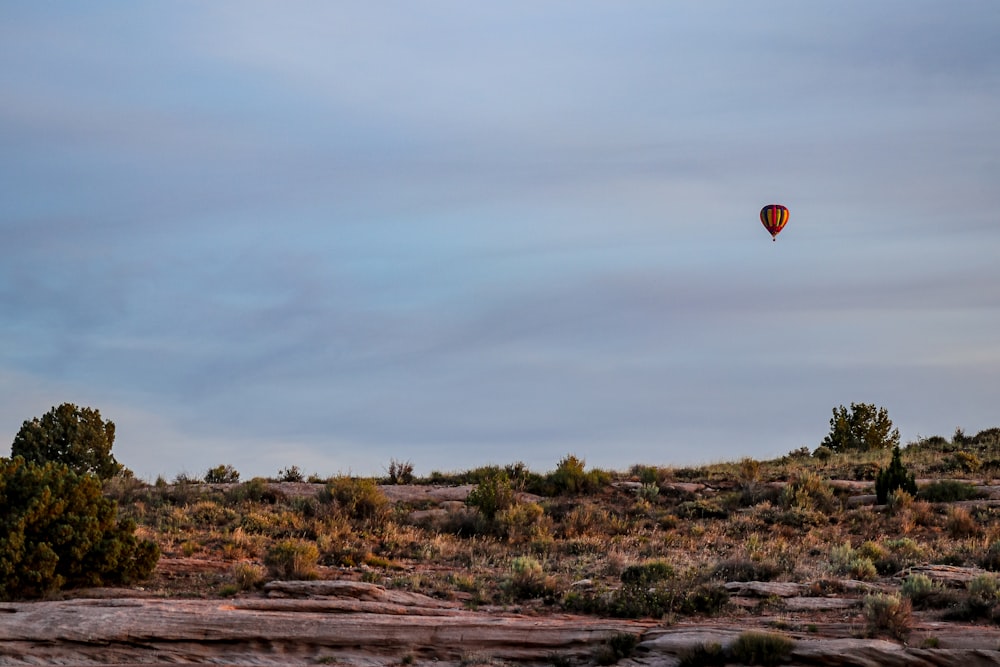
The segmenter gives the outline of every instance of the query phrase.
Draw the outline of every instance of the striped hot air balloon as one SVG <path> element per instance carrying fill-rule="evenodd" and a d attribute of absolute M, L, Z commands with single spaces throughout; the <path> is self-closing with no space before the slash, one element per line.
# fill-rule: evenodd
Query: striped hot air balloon
<path fill-rule="evenodd" d="M 766 229 L 772 236 L 772 241 L 776 240 L 777 234 L 781 232 L 788 220 L 789 216 L 789 211 L 785 206 L 776 204 L 770 204 L 765 206 L 761 209 L 760 216 L 761 221 Z"/>

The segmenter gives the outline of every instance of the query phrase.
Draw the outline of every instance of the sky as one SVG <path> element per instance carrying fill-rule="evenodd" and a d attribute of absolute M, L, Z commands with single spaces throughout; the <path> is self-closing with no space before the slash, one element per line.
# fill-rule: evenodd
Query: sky
<path fill-rule="evenodd" d="M 0 6 L 0 432 L 10 443 L 23 423 L 65 402 L 97 409 L 117 426 L 114 455 L 141 478 L 200 476 L 212 466 L 233 465 L 246 480 L 296 466 L 306 474 L 383 475 L 392 461 L 411 462 L 417 476 L 519 462 L 544 473 L 572 453 L 591 467 L 684 466 L 751 457 L 763 460 L 822 443 L 835 407 L 867 402 L 885 408 L 906 441 L 1000 426 L 1000 2 L 901 0 L 812 3 L 793 1 L 310 2 L 200 1 L 6 2 Z M 788 206 L 791 220 L 774 243 L 759 221 L 759 209 L 770 202 Z"/>

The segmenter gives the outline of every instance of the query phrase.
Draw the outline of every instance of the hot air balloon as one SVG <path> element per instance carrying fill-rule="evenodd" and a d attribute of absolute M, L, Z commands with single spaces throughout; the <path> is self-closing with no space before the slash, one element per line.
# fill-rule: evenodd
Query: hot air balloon
<path fill-rule="evenodd" d="M 788 220 L 789 216 L 789 211 L 785 206 L 776 204 L 770 204 L 765 206 L 761 209 L 760 216 L 761 221 L 766 229 L 772 236 L 772 241 L 775 241 L 777 234 L 781 232 Z"/>

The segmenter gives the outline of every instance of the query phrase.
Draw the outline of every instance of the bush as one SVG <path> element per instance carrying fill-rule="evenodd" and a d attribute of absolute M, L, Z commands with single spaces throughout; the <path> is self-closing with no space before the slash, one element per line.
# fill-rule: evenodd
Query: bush
<path fill-rule="evenodd" d="M 498 513 L 513 506 L 516 500 L 510 481 L 506 473 L 499 469 L 494 469 L 482 479 L 466 498 L 466 504 L 478 510 L 485 519 L 492 522 L 496 517 Z"/>
<path fill-rule="evenodd" d="M 901 454 L 898 444 L 893 449 L 892 459 L 888 467 L 880 470 L 876 476 L 876 495 L 878 504 L 886 504 L 890 493 L 897 490 L 903 490 L 911 496 L 917 495 L 917 487 L 913 473 L 908 472 L 901 462 Z"/>
<path fill-rule="evenodd" d="M 299 483 L 305 481 L 305 477 L 301 470 L 295 465 L 279 470 L 277 480 L 280 482 L 286 482 Z"/>
<path fill-rule="evenodd" d="M 748 559 L 732 559 L 717 564 L 712 571 L 712 578 L 720 578 L 726 581 L 748 582 L 753 581 L 772 581 L 783 572 L 783 568 L 777 564 L 769 562 L 761 562 Z"/>
<path fill-rule="evenodd" d="M 239 590 L 247 591 L 255 588 L 261 584 L 265 579 L 266 573 L 265 569 L 259 565 L 244 561 L 233 564 L 232 572 L 235 583 Z"/>
<path fill-rule="evenodd" d="M 319 550 L 314 542 L 296 539 L 285 539 L 272 546 L 266 554 L 265 562 L 274 578 L 288 580 L 311 580 L 317 577 L 316 567 L 319 559 Z"/>
<path fill-rule="evenodd" d="M 414 476 L 413 474 L 414 466 L 410 461 L 402 462 L 392 459 L 390 462 L 388 470 L 388 478 L 390 484 L 412 484 Z"/>
<path fill-rule="evenodd" d="M 574 495 L 594 492 L 610 482 L 610 474 L 599 470 L 585 471 L 585 461 L 574 456 L 568 455 L 559 462 L 556 470 L 548 475 L 545 480 L 544 487 L 547 495 Z"/>
<path fill-rule="evenodd" d="M 104 480 L 112 478 L 123 471 L 123 466 L 117 462 L 111 452 L 115 435 L 114 422 L 102 420 L 99 410 L 78 407 L 72 404 L 64 403 L 38 418 L 23 423 L 12 444 L 12 457 L 22 456 L 26 461 L 41 464 L 52 462 L 66 465 L 77 474 L 93 474 Z"/>
<path fill-rule="evenodd" d="M 216 467 L 209 469 L 204 476 L 205 483 L 238 483 L 240 474 L 232 465 L 220 465 Z"/>
<path fill-rule="evenodd" d="M 688 614 L 714 615 L 720 613 L 729 601 L 729 594 L 724 586 L 711 584 L 700 584 L 686 594 L 680 606 L 682 612 Z"/>
<path fill-rule="evenodd" d="M 786 662 L 794 646 L 793 641 L 784 635 L 775 633 L 752 631 L 748 631 L 740 634 L 729 650 L 733 659 L 740 664 L 753 665 L 775 666 Z"/>
<path fill-rule="evenodd" d="M 882 594 L 867 595 L 863 601 L 863 612 L 869 636 L 873 637 L 882 634 L 888 634 L 898 640 L 903 640 L 909 635 L 912 625 L 912 604 L 908 598 L 902 598 L 896 594 Z"/>
<path fill-rule="evenodd" d="M 948 503 L 975 499 L 982 495 L 972 484 L 956 480 L 940 480 L 926 485 L 919 489 L 916 495 L 918 499 L 930 502 Z"/>
<path fill-rule="evenodd" d="M 619 577 L 624 586 L 637 587 L 649 587 L 673 578 L 675 574 L 672 566 L 664 561 L 652 561 L 645 563 L 628 566 Z"/>
<path fill-rule="evenodd" d="M 323 499 L 329 502 L 334 502 L 346 516 L 352 519 L 377 524 L 381 524 L 389 517 L 390 502 L 373 479 L 356 479 L 345 476 L 339 476 L 329 481 L 322 495 Z"/>
<path fill-rule="evenodd" d="M 51 462 L 40 465 L 16 456 L 12 459 L 0 459 L 0 505 L 4 510 L 0 518 L 0 599 L 37 598 L 65 588 L 108 585 L 127 585 L 147 578 L 153 570 L 159 557 L 159 550 L 154 542 L 136 540 L 134 521 L 117 517 L 117 504 L 103 496 L 101 482 L 95 475 L 75 473 L 68 465 Z"/>
<path fill-rule="evenodd" d="M 936 589 L 932 580 L 926 575 L 918 573 L 909 575 L 903 582 L 900 591 L 903 596 L 911 600 L 914 605 L 920 606 L 925 600 L 929 599 Z"/>
<path fill-rule="evenodd" d="M 842 405 L 833 410 L 833 417 L 830 421 L 831 430 L 821 445 L 835 452 L 883 450 L 899 444 L 900 437 L 898 429 L 894 428 L 885 408 L 878 408 L 872 404 L 860 404 L 852 403 L 849 410 Z"/>

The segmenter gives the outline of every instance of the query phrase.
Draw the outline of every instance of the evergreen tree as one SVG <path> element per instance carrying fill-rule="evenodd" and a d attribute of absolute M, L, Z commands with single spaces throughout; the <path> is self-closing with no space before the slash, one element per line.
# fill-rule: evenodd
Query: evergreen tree
<path fill-rule="evenodd" d="M 24 422 L 12 443 L 12 457 L 22 456 L 26 461 L 38 463 L 54 462 L 64 464 L 79 474 L 91 473 L 103 480 L 116 476 L 123 471 L 123 466 L 117 462 L 111 452 L 115 436 L 115 424 L 111 421 L 102 419 L 99 411 L 91 408 L 81 408 L 69 403 L 64 403 L 39 418 Z"/>
<path fill-rule="evenodd" d="M 885 408 L 878 408 L 873 404 L 860 404 L 852 403 L 849 409 L 842 405 L 833 410 L 833 417 L 830 421 L 831 429 L 822 444 L 835 452 L 882 450 L 899 444 L 900 437 L 898 429 L 894 428 Z"/>
<path fill-rule="evenodd" d="M 917 487 L 913 473 L 908 472 L 901 460 L 900 448 L 897 444 L 893 449 L 892 460 L 887 468 L 879 470 L 876 477 L 876 494 L 878 504 L 885 504 L 889 496 L 894 490 L 901 489 L 913 496 L 917 494 Z"/>

